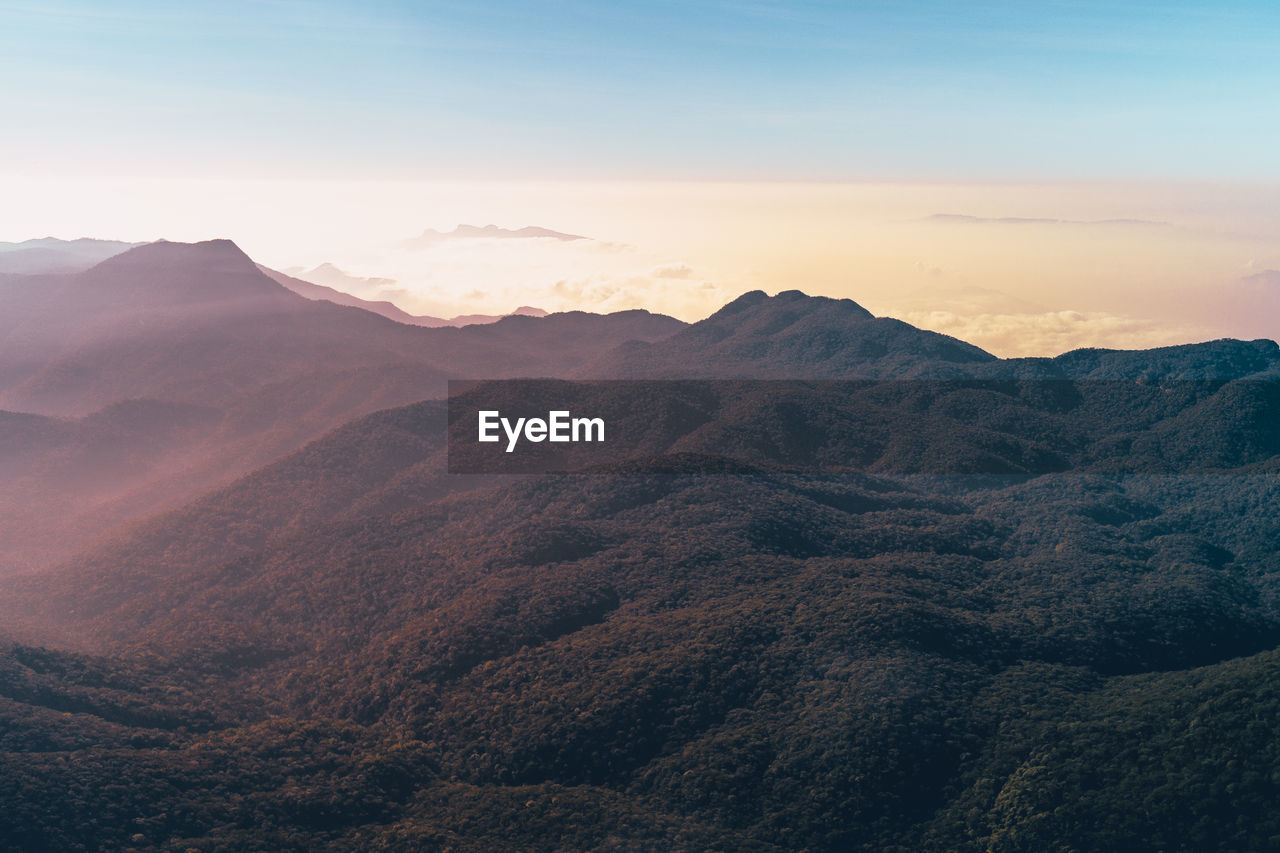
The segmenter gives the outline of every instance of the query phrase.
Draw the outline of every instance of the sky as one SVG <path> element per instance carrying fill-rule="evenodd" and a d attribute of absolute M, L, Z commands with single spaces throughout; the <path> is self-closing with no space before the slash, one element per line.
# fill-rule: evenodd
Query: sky
<path fill-rule="evenodd" d="M 597 310 L 644 306 L 694 320 L 746 288 L 797 289 L 845 297 L 1013 353 L 1089 344 L 1140 345 L 1225 333 L 1253 334 L 1257 312 L 1226 305 L 1253 287 L 1270 306 L 1280 202 L 1280 6 L 1272 2 L 658 2 L 641 3 L 241 2 L 0 3 L 0 194 L 0 241 L 41 236 L 196 239 L 230 236 L 263 263 L 293 268 L 334 262 L 355 276 L 395 280 L 381 293 L 420 313 L 502 312 L 520 304 Z M 533 224 L 591 236 L 579 243 L 490 241 L 446 244 L 414 255 L 401 244 L 424 229 L 491 223 L 510 228 Z"/>
<path fill-rule="evenodd" d="M 954 2 L 515 2 L 123 2 L 0 2 L 0 108 L 23 121 L 9 125 L 0 148 L 5 163 L 26 170 L 142 172 L 191 176 L 194 171 L 315 177 L 911 180 L 1093 178 L 1280 179 L 1273 143 L 1280 129 L 1280 6 L 1272 2 Z"/>

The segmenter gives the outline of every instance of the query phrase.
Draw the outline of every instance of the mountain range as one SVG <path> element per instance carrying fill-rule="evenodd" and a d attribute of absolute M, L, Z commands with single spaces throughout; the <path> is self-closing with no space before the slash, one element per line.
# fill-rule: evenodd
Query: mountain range
<path fill-rule="evenodd" d="M 369 311 L 300 297 L 265 273 L 228 240 L 194 244 L 157 242 L 130 249 L 80 273 L 0 276 L 0 410 L 61 420 L 55 428 L 31 428 L 32 421 L 12 418 L 0 423 L 7 432 L 5 456 L 23 458 L 26 472 L 0 486 L 2 556 L 25 563 L 44 550 L 57 557 L 120 521 L 142 516 L 250 471 L 357 415 L 445 393 L 445 376 L 473 372 L 485 376 L 532 376 L 562 373 L 626 340 L 662 338 L 683 324 L 671 318 L 635 311 L 604 316 L 575 312 L 544 317 L 515 316 L 487 325 L 433 329 L 397 323 Z M 130 411 L 132 443 L 165 434 L 151 452 L 124 464 L 113 449 L 112 421 Z"/>
<path fill-rule="evenodd" d="M 368 279 L 351 276 L 328 262 L 308 270 L 300 267 L 281 272 L 258 264 L 260 271 L 289 290 L 308 299 L 326 301 L 341 305 L 360 308 L 401 323 L 430 327 L 457 326 L 495 322 L 506 315 L 543 316 L 548 312 L 527 306 L 518 307 L 508 315 L 469 314 L 446 318 L 410 314 L 387 300 L 366 300 L 351 294 L 349 290 L 395 284 L 393 279 Z M 67 240 L 49 237 L 14 243 L 0 243 L 0 274 L 11 273 L 28 275 L 82 272 L 109 258 L 145 244 L 84 238 Z M 556 234 L 545 229 L 531 228 L 513 232 L 496 229 L 503 234 L 521 236 L 539 236 Z M 470 226 L 459 226 L 466 237 L 469 228 L 482 235 L 490 232 Z M 526 235 L 527 231 L 539 232 Z"/>
<path fill-rule="evenodd" d="M 1280 349 L 1274 341 L 1219 341 L 1146 351 L 1082 350 L 1044 359 L 1001 359 L 961 341 L 871 314 L 850 300 L 751 292 L 693 325 L 645 312 L 508 317 L 489 325 L 429 329 L 293 293 L 227 242 L 142 245 L 76 274 L 1 277 L 0 469 L 6 476 L 8 572 L 0 584 L 0 756 L 0 849 L 1008 851 L 1265 849 L 1280 832 L 1274 805 L 1280 761 L 1280 511 Z M 466 394 L 544 395 L 562 389 L 641 439 L 621 458 L 582 458 L 569 473 L 535 476 L 449 474 L 447 379 L 519 378 L 538 381 L 476 384 Z"/>
<path fill-rule="evenodd" d="M 481 226 L 459 224 L 452 231 L 444 232 L 428 228 L 420 235 L 404 243 L 404 248 L 415 249 L 429 248 L 445 241 L 473 239 L 481 238 L 507 240 L 536 239 L 551 239 L 564 242 L 589 239 L 582 236 L 557 231 L 539 226 L 527 226 L 516 229 L 508 229 L 492 224 Z"/>
<path fill-rule="evenodd" d="M 69 241 L 50 237 L 27 240 L 17 243 L 0 243 L 0 273 L 34 274 L 39 273 L 65 273 L 82 271 L 108 258 L 142 244 L 84 238 Z"/>
<path fill-rule="evenodd" d="M 412 315 L 387 300 L 364 300 L 336 287 L 367 281 L 354 279 L 330 264 L 323 264 L 313 270 L 299 272 L 297 277 L 259 266 L 263 273 L 291 291 L 308 299 L 326 301 L 341 305 L 363 309 L 400 323 L 432 328 L 493 323 L 507 316 L 546 316 L 548 312 L 528 306 L 520 306 L 507 315 L 490 315 L 478 314 L 458 315 L 448 319 L 424 315 Z M 325 286 L 324 281 L 330 282 L 335 286 Z"/>

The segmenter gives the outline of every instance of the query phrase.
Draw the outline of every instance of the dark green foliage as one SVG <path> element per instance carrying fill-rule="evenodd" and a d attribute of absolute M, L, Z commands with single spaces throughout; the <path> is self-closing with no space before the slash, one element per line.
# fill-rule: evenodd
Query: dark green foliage
<path fill-rule="evenodd" d="M 1273 574 L 1238 557 L 1239 540 L 1211 535 L 1224 507 L 1260 531 L 1272 524 L 1277 485 L 1266 476 L 1113 478 L 1054 475 L 1005 485 L 976 478 L 968 488 L 872 477 L 761 473 L 552 476 L 447 498 L 411 511 L 300 529 L 226 565 L 199 568 L 118 608 L 103 625 L 122 638 L 145 636 L 156 666 L 141 683 L 179 665 L 189 691 L 237 710 L 216 735 L 99 705 L 78 727 L 44 721 L 16 738 L 76 754 L 76 772 L 10 751 L 9 773 L 24 782 L 4 795 L 58 847 L 128 844 L 287 849 L 668 849 L 945 850 L 1130 849 L 1161 826 L 1163 849 L 1214 849 L 1210 834 L 1230 831 L 1230 849 L 1266 849 L 1277 720 L 1270 706 L 1277 635 Z M 81 678 L 63 662 L 57 678 Z"/>
<path fill-rule="evenodd" d="M 1280 776 L 1280 525 L 1273 345 L 1223 342 L 1138 356 L 1095 350 L 1009 364 L 1002 379 L 863 385 L 861 400 L 798 382 L 787 394 L 690 395 L 666 402 L 653 448 L 590 473 L 520 479 L 448 477 L 442 456 L 444 407 L 430 402 L 369 415 L 187 508 L 130 530 L 62 572 L 7 585 L 8 612 L 59 617 L 69 636 L 107 652 L 99 658 L 11 643 L 0 656 L 0 850 L 1064 851 L 1276 849 Z M 772 303 L 750 296 L 682 340 L 710 349 L 775 339 L 779 351 L 835 360 L 843 346 L 828 326 L 870 323 L 852 303 L 825 304 L 808 320 L 793 294 Z M 987 369 L 992 360 L 957 343 L 880 323 L 856 348 L 864 356 L 906 336 L 950 368 Z M 884 363 L 923 364 L 919 353 L 887 350 Z"/>

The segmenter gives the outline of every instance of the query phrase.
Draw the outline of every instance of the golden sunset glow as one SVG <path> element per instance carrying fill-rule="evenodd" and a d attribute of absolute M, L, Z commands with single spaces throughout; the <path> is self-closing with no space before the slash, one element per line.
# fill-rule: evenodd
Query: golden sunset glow
<path fill-rule="evenodd" d="M 5 197 L 15 201 L 0 212 L 0 231 L 19 237 L 92 235 L 133 241 L 228 236 L 263 264 L 296 272 L 331 263 L 350 277 L 341 287 L 362 298 L 388 299 L 409 312 L 436 315 L 504 313 L 524 304 L 551 311 L 644 308 L 694 321 L 745 291 L 800 289 L 813 294 L 851 298 L 878 313 L 961 337 L 1003 355 L 1051 355 L 1079 346 L 1139 347 L 1213 338 L 1275 336 L 1275 316 L 1257 307 L 1275 303 L 1280 250 L 1269 237 L 1276 225 L 1280 188 L 1164 183 L 1023 185 L 673 182 L 388 182 L 88 179 L 4 178 Z M 535 225 L 589 238 L 581 240 L 469 238 L 409 248 L 404 244 L 429 227 L 445 233 L 460 223 L 516 228 Z"/>

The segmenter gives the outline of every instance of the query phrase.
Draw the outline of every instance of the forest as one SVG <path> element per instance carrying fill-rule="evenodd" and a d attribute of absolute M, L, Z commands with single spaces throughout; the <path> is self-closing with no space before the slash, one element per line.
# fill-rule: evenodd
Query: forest
<path fill-rule="evenodd" d="M 451 403 L 434 395 L 377 406 L 364 394 L 305 406 L 306 428 L 284 435 L 294 397 L 268 390 L 299 376 L 303 332 L 279 335 L 292 360 L 255 385 L 249 360 L 216 377 L 197 358 L 163 360 L 164 377 L 117 378 L 130 405 L 103 420 L 78 412 L 0 418 L 14 452 L 0 461 L 45 490 L 8 494 L 49 512 L 63 504 L 67 468 L 200 449 L 195 492 L 160 477 L 167 498 L 84 511 L 74 549 L 53 547 L 0 578 L 0 850 L 21 851 L 427 850 L 944 851 L 1276 850 L 1280 834 L 1280 458 L 1280 348 L 1272 341 L 1222 341 L 1151 351 L 1079 351 L 1051 359 L 999 359 L 953 339 L 873 316 L 851 302 L 790 294 L 750 294 L 691 326 L 653 317 L 522 317 L 504 327 L 395 331 L 386 358 L 442 353 L 438 378 L 461 372 L 462 344 L 481 334 L 533 351 L 580 321 L 597 332 L 580 340 L 573 369 L 544 360 L 522 372 L 513 353 L 493 375 L 537 380 L 474 385 L 462 394 L 541 406 L 558 393 L 635 438 L 625 454 L 567 456 L 561 473 L 452 472 Z M 7 400 L 32 399 L 42 387 L 71 406 L 77 374 L 51 369 L 14 378 Z M 269 289 L 280 316 L 310 317 L 310 332 L 345 328 L 336 305 L 319 312 Z M 285 448 L 264 464 L 215 476 L 209 466 L 238 447 Z M 247 287 L 268 287 L 224 246 L 211 248 L 218 269 Z M 181 370 L 224 394 L 197 411 Z M 653 342 L 616 340 L 619 328 L 642 329 Z"/>

